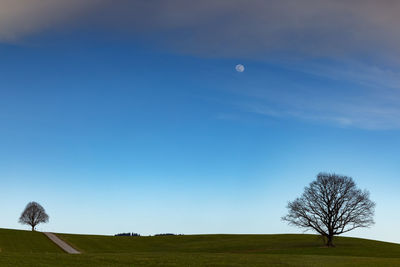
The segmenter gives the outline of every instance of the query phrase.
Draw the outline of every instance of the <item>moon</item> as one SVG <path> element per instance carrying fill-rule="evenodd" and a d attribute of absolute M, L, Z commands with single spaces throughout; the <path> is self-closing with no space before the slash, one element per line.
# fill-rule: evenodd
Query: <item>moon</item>
<path fill-rule="evenodd" d="M 244 72 L 245 68 L 244 66 L 245 65 L 240 64 L 236 65 L 235 70 L 236 68 L 236 71 L 241 73 Z"/>

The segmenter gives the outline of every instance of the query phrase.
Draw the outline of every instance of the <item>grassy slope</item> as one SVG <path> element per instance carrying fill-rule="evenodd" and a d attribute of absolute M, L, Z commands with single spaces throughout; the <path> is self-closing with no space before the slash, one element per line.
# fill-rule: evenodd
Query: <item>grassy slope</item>
<path fill-rule="evenodd" d="M 12 252 L 21 253 L 36 253 L 34 252 L 43 253 L 52 253 L 63 252 L 60 248 L 51 242 L 49 242 L 48 238 L 41 233 L 37 232 L 16 230 L 4 229 L 0 229 L 0 249 L 1 253 L 14 253 Z"/>
<path fill-rule="evenodd" d="M 321 246 L 321 240 L 313 235 L 209 235 L 187 236 L 142 237 L 118 237 L 83 235 L 73 235 L 59 234 L 60 237 L 85 253 L 81 255 L 68 255 L 62 252 L 40 233 L 33 233 L 25 231 L 5 230 L 0 230 L 0 266 L 348 266 L 400 266 L 400 245 L 360 239 L 348 238 L 340 238 L 336 240 L 337 248 L 329 249 Z"/>
<path fill-rule="evenodd" d="M 199 252 L 214 253 L 278 254 L 307 255 L 332 255 L 368 257 L 386 257 L 393 258 L 400 257 L 400 245 L 396 244 L 355 238 L 338 237 L 335 241 L 337 247 L 330 249 L 323 246 L 320 237 L 313 235 L 201 235 L 177 236 L 141 237 L 117 237 L 82 235 L 71 235 L 61 234 L 60 237 L 80 250 L 89 253 L 113 253 L 120 252 L 124 253 L 135 252 L 184 252 L 195 253 Z"/>

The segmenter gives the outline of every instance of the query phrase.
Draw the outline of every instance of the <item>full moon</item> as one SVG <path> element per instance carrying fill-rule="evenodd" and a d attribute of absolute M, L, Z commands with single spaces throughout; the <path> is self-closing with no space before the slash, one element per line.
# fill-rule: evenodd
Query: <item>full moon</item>
<path fill-rule="evenodd" d="M 236 65 L 235 70 L 236 68 L 236 71 L 241 73 L 244 72 L 245 68 L 244 66 L 245 65 L 240 64 Z"/>

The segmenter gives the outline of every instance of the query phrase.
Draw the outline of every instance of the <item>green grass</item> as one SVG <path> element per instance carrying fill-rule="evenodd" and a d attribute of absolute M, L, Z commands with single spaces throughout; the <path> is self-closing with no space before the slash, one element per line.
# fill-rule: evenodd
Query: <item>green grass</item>
<path fill-rule="evenodd" d="M 60 248 L 51 242 L 49 242 L 48 238 L 44 234 L 37 232 L 27 231 L 4 229 L 0 229 L 0 252 L 2 256 L 5 253 L 14 253 L 12 252 L 21 253 L 61 253 L 62 251 Z"/>
<path fill-rule="evenodd" d="M 362 239 L 341 237 L 335 240 L 337 247 L 333 248 L 324 247 L 320 238 L 314 235 L 200 235 L 178 236 L 138 237 L 121 237 L 59 234 L 58 236 L 84 253 L 80 255 L 69 255 L 62 252 L 56 247 L 42 234 L 25 231 L 5 230 L 0 230 L 0 266 L 329 266 L 400 266 L 400 245 L 396 244 Z"/>
<path fill-rule="evenodd" d="M 258 254 L 282 254 L 305 255 L 331 255 L 371 257 L 388 257 L 393 258 L 400 257 L 400 245 L 396 244 L 355 238 L 339 237 L 335 240 L 336 248 L 325 248 L 320 237 L 315 235 L 303 235 L 299 234 L 289 235 L 214 235 L 163 236 L 145 237 L 117 237 L 86 235 L 73 235 L 59 234 L 61 238 L 80 250 L 89 253 L 114 253 L 118 252 L 122 253 L 139 252 L 183 252 L 196 253 L 200 252 L 207 253 L 235 253 Z"/>

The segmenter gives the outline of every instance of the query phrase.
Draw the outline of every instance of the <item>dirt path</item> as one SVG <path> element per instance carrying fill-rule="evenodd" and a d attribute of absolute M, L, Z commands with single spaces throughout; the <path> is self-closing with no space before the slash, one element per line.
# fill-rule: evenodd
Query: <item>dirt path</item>
<path fill-rule="evenodd" d="M 82 253 L 78 251 L 62 240 L 55 235 L 55 234 L 47 232 L 44 232 L 45 235 L 52 241 L 66 252 L 70 254 L 79 254 Z"/>

